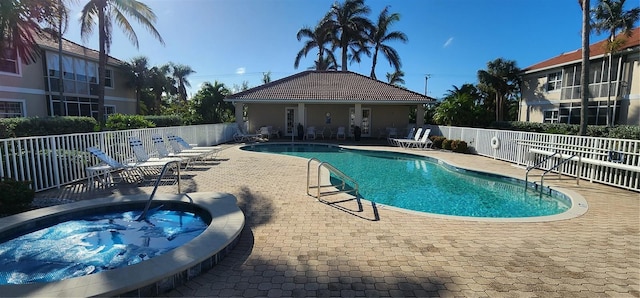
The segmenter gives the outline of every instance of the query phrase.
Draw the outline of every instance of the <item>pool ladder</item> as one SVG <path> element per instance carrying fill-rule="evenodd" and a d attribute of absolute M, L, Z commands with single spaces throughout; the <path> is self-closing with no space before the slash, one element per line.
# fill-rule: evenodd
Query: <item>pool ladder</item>
<path fill-rule="evenodd" d="M 175 164 L 176 166 L 178 193 L 182 192 L 181 191 L 180 182 L 180 160 L 175 161 L 167 162 L 163 167 L 158 177 L 155 182 L 154 187 L 150 196 L 143 211 L 140 215 L 136 220 L 137 221 L 145 220 L 153 198 L 158 188 L 161 181 L 170 165 Z"/>
<path fill-rule="evenodd" d="M 316 158 L 312 158 L 308 160 L 307 171 L 307 194 L 311 196 L 315 196 L 311 193 L 311 189 L 316 189 L 316 199 L 320 199 L 324 195 L 332 195 L 340 193 L 352 193 L 357 199 L 358 197 L 359 187 L 356 181 L 339 170 L 329 163 L 320 161 Z M 329 184 L 330 185 L 322 185 L 322 169 L 324 168 L 341 180 L 342 183 L 338 186 Z M 314 161 L 318 162 L 317 169 L 317 186 L 311 186 L 311 163 Z M 337 188 L 339 189 L 336 191 L 321 192 L 322 188 Z M 348 187 L 347 182 L 351 183 L 353 187 Z"/>
<path fill-rule="evenodd" d="M 541 176 L 539 188 L 541 196 L 544 188 L 544 179 L 546 174 L 554 170 L 554 169 L 558 169 L 558 177 L 561 177 L 562 173 L 559 167 L 564 164 L 572 160 L 577 157 L 578 159 L 578 163 L 580 163 L 580 157 L 575 154 L 571 155 L 568 159 L 563 159 L 563 155 L 557 151 L 552 154 L 548 156 L 541 161 L 537 163 L 532 166 L 527 167 L 526 175 L 525 180 L 525 191 L 528 186 L 529 174 L 531 170 L 535 169 L 539 169 L 544 170 L 538 167 L 554 157 L 560 157 L 561 159 L 557 161 L 553 166 L 543 172 Z M 537 191 L 538 185 L 535 181 L 533 182 Z M 551 189 L 548 190 L 551 192 Z"/>

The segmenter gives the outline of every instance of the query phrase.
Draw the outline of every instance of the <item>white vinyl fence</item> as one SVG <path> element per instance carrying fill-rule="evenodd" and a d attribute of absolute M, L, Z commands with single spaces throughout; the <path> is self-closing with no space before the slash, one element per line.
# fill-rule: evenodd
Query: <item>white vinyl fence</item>
<path fill-rule="evenodd" d="M 162 135 L 173 134 L 180 136 L 188 142 L 196 144 L 200 146 L 215 145 L 233 140 L 233 136 L 237 128 L 237 124 L 226 123 L 202 125 L 155 128 L 75 134 L 5 139 L 0 140 L 0 177 L 24 181 L 32 181 L 33 188 L 36 192 L 58 187 L 74 182 L 86 179 L 85 167 L 96 165 L 100 162 L 87 152 L 86 148 L 94 146 L 100 148 L 108 155 L 121 162 L 125 162 L 134 156 L 128 142 L 129 136 L 135 135 L 142 139 L 146 148 L 153 149 L 151 135 L 155 133 Z"/>
<path fill-rule="evenodd" d="M 551 158 L 539 167 L 545 169 L 551 169 L 561 160 L 572 159 L 552 171 L 594 182 L 601 183 L 640 192 L 640 140 L 618 139 L 549 134 L 514 131 L 430 125 L 432 135 L 441 135 L 449 139 L 466 141 L 473 153 L 526 166 L 531 166 L 554 153 L 562 154 L 560 158 Z"/>

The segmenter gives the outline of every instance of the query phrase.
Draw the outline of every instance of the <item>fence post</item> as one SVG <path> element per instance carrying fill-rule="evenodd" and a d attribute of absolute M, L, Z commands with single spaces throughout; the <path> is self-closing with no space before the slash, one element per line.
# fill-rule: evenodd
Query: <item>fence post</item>
<path fill-rule="evenodd" d="M 59 164 L 57 152 L 57 147 L 56 143 L 54 139 L 56 137 L 47 137 L 49 141 L 49 145 L 51 149 L 52 160 L 53 164 L 54 179 L 55 187 L 59 189 L 61 185 L 60 181 Z"/>

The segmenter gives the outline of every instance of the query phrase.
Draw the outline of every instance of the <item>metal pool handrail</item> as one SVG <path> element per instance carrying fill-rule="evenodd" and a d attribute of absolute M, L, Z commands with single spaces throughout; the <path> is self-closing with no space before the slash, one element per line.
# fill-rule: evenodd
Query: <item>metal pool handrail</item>
<path fill-rule="evenodd" d="M 178 160 L 174 160 L 176 161 L 171 161 L 166 163 L 163 167 L 158 177 L 155 182 L 154 187 L 142 213 L 140 215 L 135 221 L 140 221 L 145 219 L 151 204 L 153 197 L 154 197 L 161 180 L 166 172 L 170 164 L 176 164 L 177 174 L 178 193 L 182 192 L 181 191 L 180 184 L 180 162 L 182 162 Z"/>
<path fill-rule="evenodd" d="M 352 178 L 342 172 L 329 163 L 323 162 L 316 158 L 312 158 L 308 160 L 307 171 L 307 194 L 313 196 L 310 192 L 311 185 L 310 184 L 310 168 L 311 162 L 316 161 L 319 163 L 317 167 L 317 194 L 316 198 L 319 199 L 321 198 L 321 170 L 323 167 L 338 176 L 342 180 L 342 184 L 339 191 L 335 192 L 332 192 L 332 194 L 342 193 L 346 193 L 355 192 L 355 196 L 358 197 L 359 186 L 357 182 Z M 353 189 L 345 189 L 346 181 L 350 182 L 354 185 Z"/>

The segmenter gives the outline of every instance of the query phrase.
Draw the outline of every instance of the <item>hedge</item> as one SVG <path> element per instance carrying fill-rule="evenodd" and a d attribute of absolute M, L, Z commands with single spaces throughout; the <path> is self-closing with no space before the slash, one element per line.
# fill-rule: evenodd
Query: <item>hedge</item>
<path fill-rule="evenodd" d="M 10 138 L 34 136 L 56 135 L 76 133 L 84 133 L 97 131 L 98 123 L 94 118 L 90 117 L 64 116 L 57 116 L 53 117 L 42 117 L 0 118 L 0 138 Z"/>
<path fill-rule="evenodd" d="M 522 122 L 516 121 L 504 121 L 502 122 L 495 122 L 489 127 L 492 128 L 505 130 L 522 131 L 544 133 L 571 135 L 577 135 L 579 131 L 579 125 L 573 124 L 547 123 Z M 589 125 L 587 128 L 587 136 L 608 138 L 629 139 L 640 139 L 640 126 L 620 125 L 612 127 Z"/>

